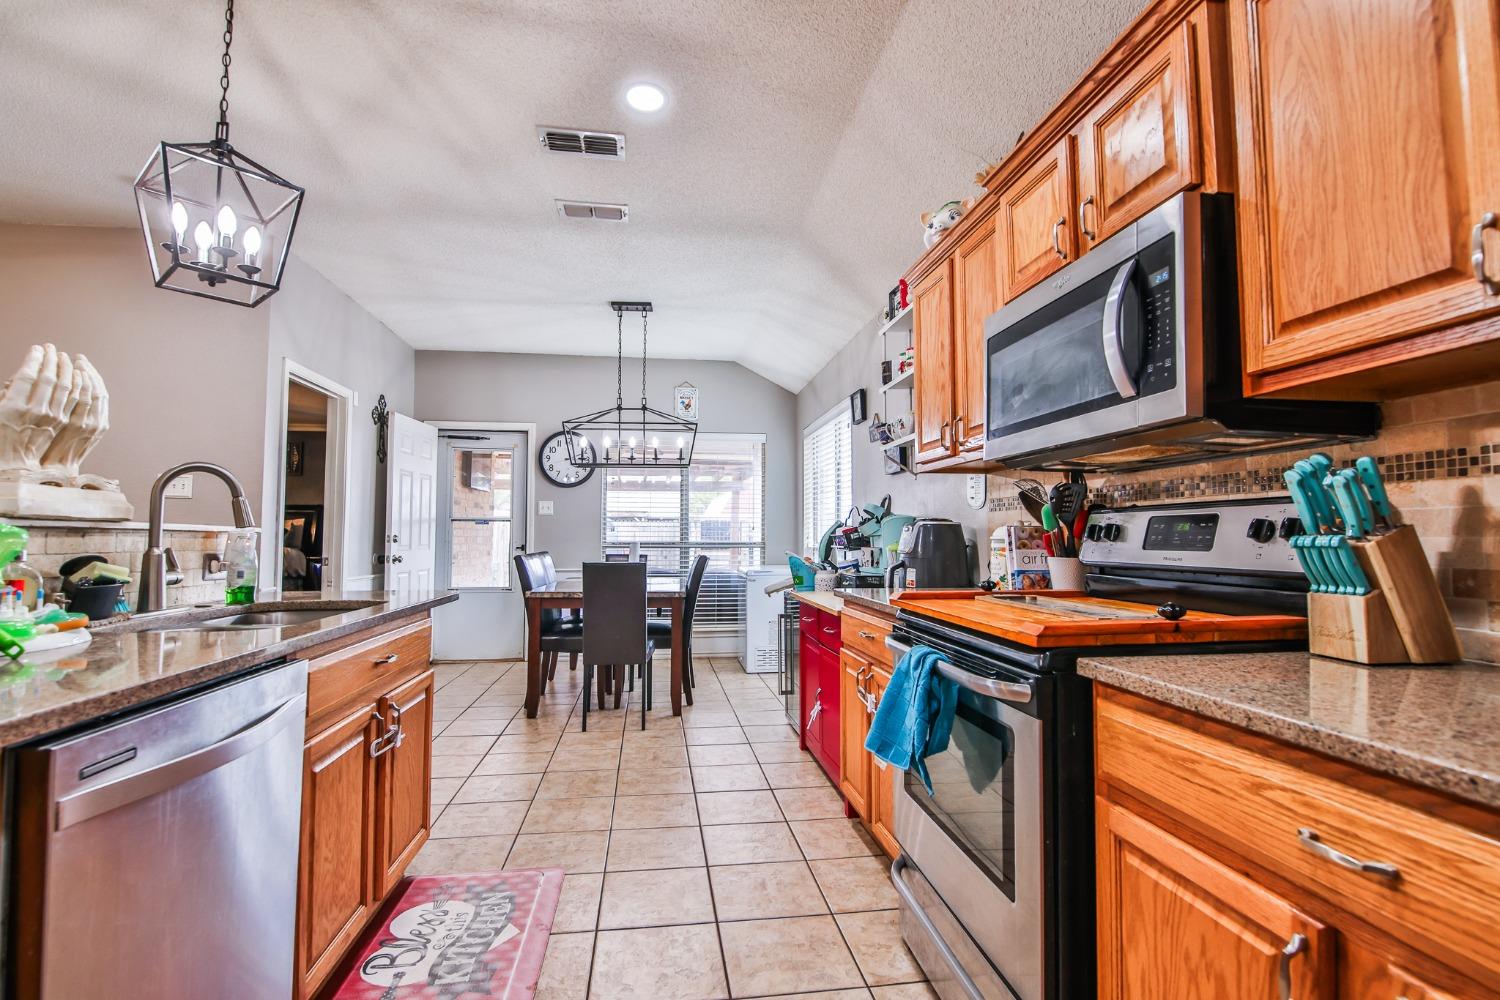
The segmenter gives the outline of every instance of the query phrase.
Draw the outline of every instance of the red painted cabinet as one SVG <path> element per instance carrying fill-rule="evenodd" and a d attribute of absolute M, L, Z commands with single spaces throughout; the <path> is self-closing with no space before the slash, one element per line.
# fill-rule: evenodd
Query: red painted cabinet
<path fill-rule="evenodd" d="M 801 745 L 814 755 L 836 785 L 840 771 L 840 633 L 839 616 L 802 604 L 800 614 Z"/>

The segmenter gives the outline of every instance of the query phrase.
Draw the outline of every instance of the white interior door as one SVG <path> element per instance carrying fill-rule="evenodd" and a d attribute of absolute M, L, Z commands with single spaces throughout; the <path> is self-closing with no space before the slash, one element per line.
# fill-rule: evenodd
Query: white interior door
<path fill-rule="evenodd" d="M 433 658 L 451 660 L 516 658 L 524 655 L 524 610 L 513 563 L 514 552 L 526 547 L 529 452 L 526 432 L 442 431 L 441 435 L 440 509 L 444 523 L 438 531 L 438 586 L 463 593 L 460 601 L 433 609 Z"/>
<path fill-rule="evenodd" d="M 387 468 L 387 518 L 384 561 L 385 589 L 404 593 L 428 591 L 435 588 L 436 540 L 436 511 L 438 440 L 436 428 L 395 412 L 389 416 Z"/>

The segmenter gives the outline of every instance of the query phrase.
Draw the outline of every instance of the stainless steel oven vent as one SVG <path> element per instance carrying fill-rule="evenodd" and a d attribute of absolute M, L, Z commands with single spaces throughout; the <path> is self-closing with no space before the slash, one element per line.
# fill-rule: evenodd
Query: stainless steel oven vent
<path fill-rule="evenodd" d="M 538 126 L 538 138 L 543 150 L 554 153 L 619 158 L 623 156 L 625 137 L 622 133 Z"/>
<path fill-rule="evenodd" d="M 629 221 L 629 206 L 622 204 L 599 203 L 572 201 L 558 199 L 556 205 L 559 216 L 566 219 L 590 219 L 602 221 L 619 222 Z"/>

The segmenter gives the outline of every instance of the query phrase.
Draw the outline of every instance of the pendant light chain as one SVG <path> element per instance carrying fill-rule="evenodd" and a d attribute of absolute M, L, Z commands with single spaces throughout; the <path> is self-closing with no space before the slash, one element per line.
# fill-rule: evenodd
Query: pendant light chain
<path fill-rule="evenodd" d="M 227 94 L 230 83 L 229 73 L 231 62 L 230 48 L 232 43 L 234 0 L 227 0 L 225 16 L 225 28 L 223 33 L 224 51 L 221 57 L 222 71 L 220 80 L 221 98 L 219 105 L 220 116 L 216 131 L 216 142 L 227 142 L 228 132 L 228 101 Z"/>
<path fill-rule="evenodd" d="M 623 409 L 623 310 L 617 309 L 617 390 L 616 409 Z"/>
<path fill-rule="evenodd" d="M 646 371 L 647 361 L 647 329 L 648 313 L 642 311 L 642 372 L 641 405 L 643 409 L 647 406 Z"/>

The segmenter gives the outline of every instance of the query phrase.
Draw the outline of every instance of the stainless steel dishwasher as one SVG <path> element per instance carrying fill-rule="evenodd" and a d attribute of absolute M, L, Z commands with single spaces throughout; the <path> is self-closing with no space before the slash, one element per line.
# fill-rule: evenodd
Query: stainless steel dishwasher
<path fill-rule="evenodd" d="M 246 1000 L 284 1000 L 291 996 L 307 678 L 307 662 L 297 661 L 208 689 L 88 731 L 16 751 L 16 835 L 12 843 L 10 909 L 12 996 L 45 1000 L 159 1000 L 218 997 Z"/>

